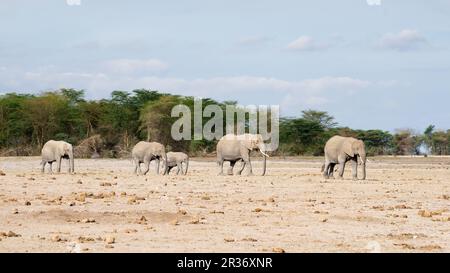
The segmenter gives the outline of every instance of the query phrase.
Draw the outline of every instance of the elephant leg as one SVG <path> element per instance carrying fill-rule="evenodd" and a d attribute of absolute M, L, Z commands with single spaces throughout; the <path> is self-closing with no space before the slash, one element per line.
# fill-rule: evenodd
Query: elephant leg
<path fill-rule="evenodd" d="M 245 162 L 245 165 L 248 165 L 248 168 L 249 170 L 247 175 L 250 176 L 254 175 L 252 169 L 252 167 L 251 162 L 249 157 L 247 162 Z"/>
<path fill-rule="evenodd" d="M 327 160 L 326 160 L 324 165 L 323 176 L 326 179 L 330 178 L 329 177 L 329 170 L 331 163 Z"/>
<path fill-rule="evenodd" d="M 180 164 L 181 174 L 184 175 L 188 172 L 186 171 L 188 170 L 184 171 L 183 166 L 183 162 L 180 162 Z M 186 163 L 185 162 L 184 165 L 186 169 L 187 167 Z"/>
<path fill-rule="evenodd" d="M 57 173 L 60 173 L 61 171 L 61 164 L 62 158 L 60 158 L 62 157 L 58 158 L 57 163 Z"/>
<path fill-rule="evenodd" d="M 243 170 L 244 170 L 244 169 L 246 165 L 246 163 L 244 161 L 240 160 L 241 164 L 241 166 L 237 173 L 239 175 L 241 175 Z"/>
<path fill-rule="evenodd" d="M 229 175 L 233 175 L 233 170 L 236 163 L 236 161 L 230 161 L 230 166 L 229 166 L 227 174 Z"/>
<path fill-rule="evenodd" d="M 177 175 L 181 174 L 180 173 L 180 170 L 182 173 L 182 163 L 180 162 L 178 163 L 177 164 Z"/>
<path fill-rule="evenodd" d="M 341 179 L 343 179 L 343 177 L 345 169 L 346 160 L 344 159 L 339 159 L 339 174 L 338 178 Z"/>
<path fill-rule="evenodd" d="M 52 166 L 53 162 L 49 162 L 49 173 L 52 174 L 53 174 Z"/>
<path fill-rule="evenodd" d="M 41 167 L 42 165 L 41 169 L 41 173 L 44 173 L 45 171 L 45 166 L 47 162 L 43 160 L 41 163 Z"/>
<path fill-rule="evenodd" d="M 144 168 L 143 175 L 146 175 L 148 173 L 150 165 L 151 160 L 149 158 L 145 158 L 143 164 L 144 164 Z"/>
<path fill-rule="evenodd" d="M 218 162 L 220 170 L 219 174 L 217 175 L 224 175 L 223 171 L 223 167 L 224 161 L 223 159 L 220 159 Z"/>
<path fill-rule="evenodd" d="M 334 171 L 336 163 L 330 163 L 328 173 L 328 178 L 333 179 L 334 179 Z"/>
<path fill-rule="evenodd" d="M 358 166 L 358 160 L 356 156 L 353 160 L 352 158 L 352 174 L 353 180 L 358 180 L 357 174 Z"/>
<path fill-rule="evenodd" d="M 156 158 L 155 161 L 156 163 L 155 172 L 158 176 L 159 173 L 160 158 L 159 160 L 159 158 Z"/>
<path fill-rule="evenodd" d="M 133 159 L 135 169 L 134 167 L 134 174 L 138 174 L 138 167 L 140 170 L 139 164 L 140 166 L 140 164 L 139 160 L 135 158 L 136 159 Z"/>

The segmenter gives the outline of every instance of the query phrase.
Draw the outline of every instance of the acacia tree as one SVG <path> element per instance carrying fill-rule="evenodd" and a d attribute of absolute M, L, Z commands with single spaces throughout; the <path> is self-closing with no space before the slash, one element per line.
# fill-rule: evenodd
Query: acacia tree
<path fill-rule="evenodd" d="M 156 141 L 161 143 L 164 145 L 169 145 L 172 147 L 176 146 L 180 147 L 185 145 L 180 145 L 181 142 L 176 143 L 176 142 L 172 140 L 171 133 L 171 125 L 177 118 L 171 117 L 171 112 L 172 108 L 181 103 L 182 99 L 178 96 L 166 95 L 161 97 L 156 101 L 151 101 L 146 104 L 142 110 L 140 116 L 141 127 L 139 128 L 143 131 L 147 133 L 147 141 Z"/>
<path fill-rule="evenodd" d="M 328 129 L 335 128 L 338 124 L 339 123 L 335 122 L 335 118 L 327 113 L 327 112 L 322 111 L 318 111 L 309 109 L 309 110 L 302 111 L 302 118 L 308 121 L 314 122 L 320 124 L 324 129 Z"/>
<path fill-rule="evenodd" d="M 393 141 L 394 145 L 394 153 L 398 155 L 416 155 L 420 153 L 421 140 L 419 136 L 415 135 L 411 129 L 404 129 L 402 130 L 398 130 L 394 137 Z"/>

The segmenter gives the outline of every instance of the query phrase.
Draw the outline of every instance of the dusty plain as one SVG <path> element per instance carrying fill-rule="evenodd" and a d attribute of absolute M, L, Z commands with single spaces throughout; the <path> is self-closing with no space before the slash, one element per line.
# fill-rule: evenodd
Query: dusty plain
<path fill-rule="evenodd" d="M 266 177 L 257 176 L 261 169 L 261 162 L 254 161 L 254 176 L 217 176 L 218 168 L 213 158 L 192 158 L 187 176 L 177 176 L 173 173 L 168 176 L 155 175 L 153 164 L 147 177 L 132 175 L 132 162 L 127 159 L 78 159 L 75 163 L 75 175 L 69 175 L 64 161 L 61 174 L 40 174 L 39 157 L 2 157 L 0 161 L 0 252 L 450 252 L 450 157 L 413 158 L 399 157 L 370 158 L 367 168 L 368 179 L 364 181 L 352 181 L 349 164 L 343 180 L 324 180 L 320 173 L 322 158 L 270 158 Z"/>

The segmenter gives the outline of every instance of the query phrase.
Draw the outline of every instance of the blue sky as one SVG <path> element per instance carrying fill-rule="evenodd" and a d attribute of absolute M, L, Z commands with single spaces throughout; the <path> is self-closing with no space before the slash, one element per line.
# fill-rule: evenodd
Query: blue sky
<path fill-rule="evenodd" d="M 381 0 L 380 5 L 368 5 L 379 0 L 301 1 L 230 0 L 144 1 L 80 0 L 55 0 L 1 0 L 0 5 L 0 93 L 15 91 L 35 93 L 65 87 L 85 89 L 88 98 L 106 98 L 112 90 L 130 90 L 140 88 L 156 89 L 177 94 L 210 97 L 221 100 L 237 100 L 242 104 L 279 104 L 283 116 L 298 116 L 305 108 L 324 110 L 335 116 L 340 125 L 363 129 L 379 128 L 392 131 L 399 128 L 411 128 L 422 131 L 430 123 L 442 129 L 450 128 L 450 4 L 449 0 Z"/>

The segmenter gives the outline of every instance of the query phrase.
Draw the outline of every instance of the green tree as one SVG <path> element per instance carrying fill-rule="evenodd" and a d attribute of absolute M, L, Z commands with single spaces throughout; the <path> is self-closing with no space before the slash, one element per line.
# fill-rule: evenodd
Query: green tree
<path fill-rule="evenodd" d="M 398 130 L 393 139 L 394 153 L 397 155 L 416 155 L 420 153 L 420 146 L 421 144 L 420 137 L 414 134 L 412 130 L 408 129 L 403 129 L 405 130 Z"/>
<path fill-rule="evenodd" d="M 333 128 L 337 126 L 337 122 L 335 122 L 335 119 L 326 112 L 313 110 L 309 109 L 311 110 L 302 111 L 302 118 L 308 121 L 314 122 L 320 124 L 323 128 L 328 129 L 329 129 Z"/>
<path fill-rule="evenodd" d="M 285 118 L 280 120 L 280 143 L 283 143 L 280 151 L 290 154 L 299 154 L 303 155 L 308 153 L 318 155 L 323 152 L 323 146 L 325 142 L 324 134 L 325 130 L 320 122 L 308 120 L 301 118 Z"/>

